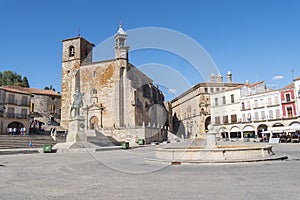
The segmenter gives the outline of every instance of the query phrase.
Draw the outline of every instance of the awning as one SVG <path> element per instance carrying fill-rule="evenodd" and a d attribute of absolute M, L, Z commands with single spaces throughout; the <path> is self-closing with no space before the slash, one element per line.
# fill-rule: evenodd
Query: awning
<path fill-rule="evenodd" d="M 237 127 L 232 127 L 234 128 L 230 129 L 230 132 L 241 132 L 241 130 Z"/>
<path fill-rule="evenodd" d="M 295 132 L 299 130 L 300 132 L 300 125 L 299 127 L 295 125 L 291 125 L 293 126 L 288 126 L 276 127 L 272 127 L 268 128 L 268 132 L 269 131 L 273 133 L 277 133 L 290 132 Z"/>
<path fill-rule="evenodd" d="M 255 131 L 255 129 L 251 126 L 245 126 L 243 130 L 243 132 L 248 132 Z"/>

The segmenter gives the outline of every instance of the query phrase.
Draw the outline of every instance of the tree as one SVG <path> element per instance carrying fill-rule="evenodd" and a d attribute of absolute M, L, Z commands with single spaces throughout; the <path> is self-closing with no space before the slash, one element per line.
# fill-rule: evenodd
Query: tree
<path fill-rule="evenodd" d="M 49 88 L 47 85 L 44 89 L 45 90 L 51 90 L 55 91 L 55 90 L 52 85 L 51 83 Z"/>
<path fill-rule="evenodd" d="M 22 78 L 22 76 L 16 73 L 9 70 L 5 70 L 4 72 L 0 73 L 0 86 L 11 85 L 21 86 L 25 87 L 29 87 L 28 79 L 26 77 Z"/>
<path fill-rule="evenodd" d="M 29 84 L 28 80 L 26 76 L 24 76 L 22 80 L 22 85 L 20 86 L 28 88 L 30 87 Z"/>

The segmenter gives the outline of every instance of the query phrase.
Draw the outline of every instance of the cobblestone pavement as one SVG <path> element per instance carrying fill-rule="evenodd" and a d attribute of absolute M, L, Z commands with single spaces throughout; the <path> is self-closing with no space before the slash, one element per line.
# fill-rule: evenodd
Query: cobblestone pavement
<path fill-rule="evenodd" d="M 211 199 L 223 200 L 236 199 L 262 199 L 266 200 L 273 199 L 299 199 L 300 161 L 300 144 L 282 144 L 274 145 L 274 153 L 289 155 L 289 159 L 285 161 L 276 161 L 234 164 L 169 165 L 158 163 L 149 162 L 145 159 L 154 155 L 154 149 L 158 146 L 152 146 L 127 150 L 102 151 L 91 153 L 68 153 L 13 155 L 0 155 L 0 199 L 70 199 L 74 200 L 89 199 Z"/>

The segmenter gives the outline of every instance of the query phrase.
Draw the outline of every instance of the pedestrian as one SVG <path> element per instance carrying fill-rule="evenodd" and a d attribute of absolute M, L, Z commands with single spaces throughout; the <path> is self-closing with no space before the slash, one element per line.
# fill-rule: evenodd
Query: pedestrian
<path fill-rule="evenodd" d="M 11 136 L 13 132 L 11 126 L 9 129 L 9 134 L 11 134 Z"/>
<path fill-rule="evenodd" d="M 15 126 L 12 131 L 13 133 L 14 136 L 17 132 L 17 130 Z"/>
<path fill-rule="evenodd" d="M 32 141 L 29 142 L 29 147 L 32 147 Z"/>
<path fill-rule="evenodd" d="M 23 134 L 23 126 L 20 130 L 20 132 L 19 136 L 22 136 Z"/>

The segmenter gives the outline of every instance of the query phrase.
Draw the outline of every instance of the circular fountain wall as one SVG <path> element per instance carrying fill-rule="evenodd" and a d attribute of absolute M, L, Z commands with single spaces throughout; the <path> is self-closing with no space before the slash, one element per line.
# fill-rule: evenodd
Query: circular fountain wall
<path fill-rule="evenodd" d="M 157 148 L 155 151 L 155 157 L 161 161 L 174 162 L 185 162 L 189 163 L 206 162 L 218 162 L 222 163 L 235 162 L 242 162 L 261 161 L 272 160 L 287 159 L 287 156 L 278 156 L 273 153 L 272 149 L 272 145 L 248 143 L 250 144 L 237 144 L 235 145 L 231 144 L 217 145 L 216 135 L 213 131 L 213 126 L 209 125 L 208 129 L 210 129 L 206 135 L 205 146 L 177 146 L 161 148 Z"/>
<path fill-rule="evenodd" d="M 159 159 L 163 161 L 180 162 L 235 162 L 258 161 L 266 160 L 281 159 L 273 153 L 272 149 L 272 145 L 243 145 L 239 146 L 233 145 L 217 145 L 212 148 L 207 148 L 199 146 L 183 147 L 175 147 L 157 148 L 155 152 L 155 156 Z"/>

